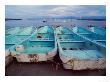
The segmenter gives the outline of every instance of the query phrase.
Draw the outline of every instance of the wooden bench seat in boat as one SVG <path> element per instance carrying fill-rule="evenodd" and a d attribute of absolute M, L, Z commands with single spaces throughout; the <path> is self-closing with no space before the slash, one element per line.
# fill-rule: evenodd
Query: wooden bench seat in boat
<path fill-rule="evenodd" d="M 45 39 L 47 40 L 43 39 L 39 39 L 35 40 L 28 40 L 32 42 L 33 41 L 55 41 L 53 40 L 47 39 L 49 40 Z"/>
<path fill-rule="evenodd" d="M 67 42 L 78 43 L 84 43 L 86 41 L 59 41 L 62 42 Z"/>
<path fill-rule="evenodd" d="M 107 40 L 95 40 L 93 41 L 97 41 L 102 42 Z"/>
<path fill-rule="evenodd" d="M 89 35 L 92 33 L 79 33 L 77 34 L 81 34 L 84 35 L 82 34 Z"/>

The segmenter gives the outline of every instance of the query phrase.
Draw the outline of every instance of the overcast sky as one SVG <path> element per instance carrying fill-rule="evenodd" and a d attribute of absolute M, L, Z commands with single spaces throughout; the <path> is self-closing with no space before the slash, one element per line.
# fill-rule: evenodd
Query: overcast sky
<path fill-rule="evenodd" d="M 42 16 L 105 16 L 106 14 L 106 7 L 103 5 L 97 6 L 99 5 L 90 5 L 92 6 L 88 5 L 84 6 L 76 5 L 78 6 L 68 5 L 47 5 L 33 6 L 34 5 L 30 6 L 25 6 L 21 5 L 17 6 L 18 5 L 14 6 L 16 5 L 11 6 L 13 5 L 7 5 L 5 8 L 5 14 L 6 18 L 30 18 Z"/>

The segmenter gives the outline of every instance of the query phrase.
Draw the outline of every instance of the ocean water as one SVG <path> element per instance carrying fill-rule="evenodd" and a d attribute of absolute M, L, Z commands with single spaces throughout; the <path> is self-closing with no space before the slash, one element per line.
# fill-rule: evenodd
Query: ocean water
<path fill-rule="evenodd" d="M 77 26 L 86 27 L 89 25 L 99 26 L 102 27 L 106 27 L 106 21 L 101 21 L 87 20 L 83 20 L 69 19 L 46 19 L 46 22 L 42 22 L 45 20 L 41 19 L 36 20 L 38 19 L 34 20 L 29 20 L 26 19 L 22 20 L 9 20 L 5 22 L 6 29 L 11 27 L 24 26 L 35 26 L 36 27 L 48 25 L 60 25 L 69 27 L 73 27 L 73 25 Z"/>

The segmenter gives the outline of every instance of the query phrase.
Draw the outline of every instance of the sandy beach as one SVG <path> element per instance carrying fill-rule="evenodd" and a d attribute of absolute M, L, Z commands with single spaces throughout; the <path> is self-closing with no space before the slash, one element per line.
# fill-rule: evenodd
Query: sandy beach
<path fill-rule="evenodd" d="M 8 76 L 106 76 L 106 69 L 100 70 L 84 70 L 76 71 L 64 69 L 62 65 L 59 66 L 58 70 L 55 69 L 55 65 L 53 62 L 44 62 L 30 63 L 20 63 L 16 61 L 16 59 L 14 59 L 14 61 L 9 64 L 6 68 L 5 71 L 5 75 Z M 57 55 L 54 60 L 58 62 L 60 62 L 60 64 L 62 63 L 58 56 L 59 55 Z M 53 64 L 54 66 L 52 66 Z"/>

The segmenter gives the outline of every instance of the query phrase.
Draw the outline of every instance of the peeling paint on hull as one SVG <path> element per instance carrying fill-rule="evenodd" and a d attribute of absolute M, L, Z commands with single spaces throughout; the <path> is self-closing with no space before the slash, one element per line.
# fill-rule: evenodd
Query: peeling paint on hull
<path fill-rule="evenodd" d="M 5 67 L 8 66 L 9 63 L 13 61 L 13 58 L 10 53 L 9 49 L 8 48 L 5 52 Z"/>
<path fill-rule="evenodd" d="M 20 62 L 35 62 L 46 61 L 52 59 L 53 59 L 53 58 L 57 53 L 57 49 L 53 50 L 54 51 L 47 53 L 49 54 L 17 54 L 13 52 L 13 53 L 10 54 L 13 55 L 15 58 L 16 56 L 17 61 Z"/>
<path fill-rule="evenodd" d="M 64 68 L 67 69 L 79 70 L 92 69 L 105 69 L 106 67 L 106 60 L 103 58 L 96 60 L 70 60 L 66 63 L 63 63 Z M 72 61 L 72 62 L 71 63 L 71 61 Z"/>

